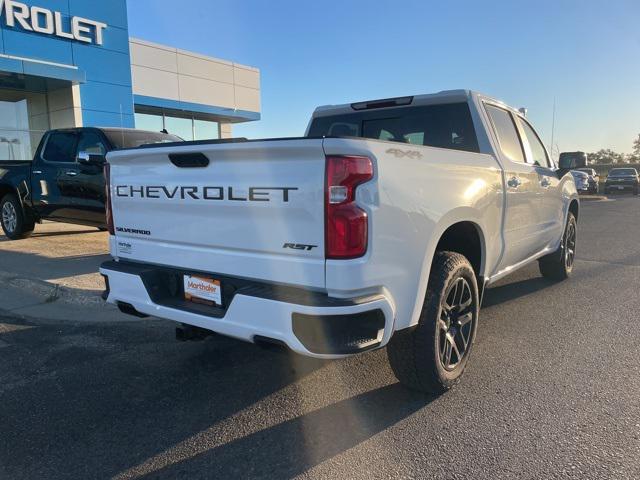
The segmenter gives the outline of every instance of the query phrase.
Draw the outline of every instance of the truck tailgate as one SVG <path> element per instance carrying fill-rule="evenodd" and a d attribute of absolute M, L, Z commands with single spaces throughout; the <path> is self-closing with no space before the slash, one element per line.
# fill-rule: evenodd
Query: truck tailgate
<path fill-rule="evenodd" d="M 321 139 L 295 139 L 238 143 L 186 144 L 182 146 L 170 146 L 117 151 L 109 154 L 111 195 L 115 232 L 112 242 L 112 254 L 119 258 L 193 270 L 321 289 L 325 287 L 324 252 L 324 192 L 325 158 Z"/>

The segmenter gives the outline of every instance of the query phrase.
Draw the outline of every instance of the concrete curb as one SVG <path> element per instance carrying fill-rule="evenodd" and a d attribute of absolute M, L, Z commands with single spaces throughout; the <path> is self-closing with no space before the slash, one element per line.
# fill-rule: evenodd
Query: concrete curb
<path fill-rule="evenodd" d="M 0 272 L 0 288 L 11 288 L 19 291 L 33 298 L 41 300 L 44 303 L 51 303 L 58 302 L 83 306 L 104 306 L 104 302 L 101 297 L 101 292 L 93 290 L 76 289 L 57 284 L 36 279 L 27 278 L 4 272 Z"/>
<path fill-rule="evenodd" d="M 599 195 L 591 195 L 589 196 L 582 196 L 578 199 L 582 202 L 589 202 L 608 201 L 612 201 L 608 197 Z"/>
<path fill-rule="evenodd" d="M 139 321 L 139 319 L 123 314 L 113 305 L 105 303 L 97 291 L 75 289 L 39 280 L 29 279 L 13 276 L 0 271 L 0 316 L 19 316 L 25 318 L 36 318 L 40 321 L 59 322 L 87 322 L 91 323 L 110 322 L 126 322 Z"/>

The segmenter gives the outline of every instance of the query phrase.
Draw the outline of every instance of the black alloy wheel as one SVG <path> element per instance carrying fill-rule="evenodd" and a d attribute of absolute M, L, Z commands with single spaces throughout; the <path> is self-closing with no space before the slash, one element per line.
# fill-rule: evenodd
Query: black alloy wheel
<path fill-rule="evenodd" d="M 575 258 L 576 244 L 576 222 L 569 222 L 567 226 L 566 234 L 565 239 L 564 254 L 565 266 L 568 271 L 572 270 Z"/>
<path fill-rule="evenodd" d="M 458 277 L 450 286 L 444 302 L 441 306 L 441 311 L 438 324 L 439 330 L 439 347 L 438 356 L 443 368 L 448 371 L 452 371 L 459 366 L 468 352 L 474 326 L 476 305 L 468 282 L 464 277 Z"/>

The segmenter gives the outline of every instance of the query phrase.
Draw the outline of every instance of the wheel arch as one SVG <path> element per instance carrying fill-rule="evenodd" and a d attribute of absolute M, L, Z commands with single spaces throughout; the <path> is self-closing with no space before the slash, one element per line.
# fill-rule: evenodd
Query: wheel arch
<path fill-rule="evenodd" d="M 486 229 L 483 224 L 475 209 L 469 208 L 463 208 L 452 211 L 441 219 L 434 228 L 423 262 L 416 298 L 415 304 L 409 325 L 398 325 L 397 330 L 417 324 L 427 288 L 432 265 L 437 252 L 445 250 L 454 251 L 463 255 L 468 258 L 476 274 L 480 295 L 482 295 L 487 266 L 487 256 Z M 469 235 L 473 240 L 468 242 Z"/>
<path fill-rule="evenodd" d="M 439 251 L 451 251 L 459 253 L 466 257 L 471 264 L 477 276 L 481 276 L 484 271 L 485 257 L 485 244 L 484 235 L 481 228 L 477 223 L 470 221 L 459 221 L 449 226 L 440 236 L 432 257 Z"/>
<path fill-rule="evenodd" d="M 0 202 L 2 201 L 4 197 L 8 194 L 16 194 L 19 198 L 18 192 L 16 188 L 7 184 L 0 184 Z"/>
<path fill-rule="evenodd" d="M 7 183 L 2 183 L 0 186 L 0 204 L 6 195 L 14 194 L 17 198 L 25 218 L 30 219 L 35 222 L 36 218 L 34 214 L 28 206 L 20 192 L 20 189 L 17 187 Z"/>
<path fill-rule="evenodd" d="M 568 212 L 572 213 L 576 219 L 576 221 L 578 220 L 579 216 L 579 209 L 580 209 L 578 200 L 574 198 L 571 201 L 568 208 Z"/>

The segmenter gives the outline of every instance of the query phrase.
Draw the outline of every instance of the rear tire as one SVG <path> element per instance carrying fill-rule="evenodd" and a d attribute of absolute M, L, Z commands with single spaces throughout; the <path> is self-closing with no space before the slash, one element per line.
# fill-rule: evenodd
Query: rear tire
<path fill-rule="evenodd" d="M 432 393 L 442 393 L 458 383 L 465 369 L 475 338 L 479 313 L 479 294 L 475 273 L 470 263 L 463 255 L 453 252 L 438 252 L 434 258 L 426 294 L 418 325 L 408 329 L 397 331 L 393 336 L 387 348 L 388 359 L 395 376 L 402 384 L 411 389 Z"/>
<path fill-rule="evenodd" d="M 24 239 L 31 235 L 35 227 L 33 220 L 25 218 L 24 211 L 20 202 L 15 194 L 7 194 L 2 199 L 0 203 L 0 223 L 5 234 L 9 239 L 14 240 Z"/>
<path fill-rule="evenodd" d="M 539 268 L 542 275 L 546 278 L 557 281 L 561 281 L 566 279 L 572 274 L 575 258 L 577 231 L 577 223 L 574 214 L 569 212 L 561 244 L 556 252 L 541 258 L 539 261 Z"/>

